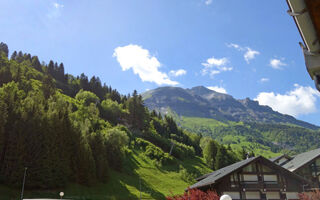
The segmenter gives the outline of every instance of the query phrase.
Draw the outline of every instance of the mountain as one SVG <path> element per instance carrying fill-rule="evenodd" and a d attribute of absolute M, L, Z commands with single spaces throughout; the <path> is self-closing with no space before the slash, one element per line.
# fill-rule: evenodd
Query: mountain
<path fill-rule="evenodd" d="M 142 94 L 145 105 L 151 110 L 155 110 L 167 115 L 171 115 L 177 122 L 180 127 L 203 136 L 209 136 L 220 143 L 228 145 L 233 149 L 240 151 L 244 149 L 247 151 L 252 151 L 259 155 L 263 155 L 269 158 L 274 153 L 282 153 L 293 154 L 306 151 L 320 147 L 320 140 L 319 127 L 303 121 L 298 120 L 291 116 L 282 114 L 273 110 L 267 106 L 262 106 L 256 101 L 250 100 L 249 98 L 238 100 L 229 95 L 210 90 L 203 86 L 200 86 L 189 89 L 185 89 L 177 87 L 162 87 L 148 91 Z"/>
<path fill-rule="evenodd" d="M 296 119 L 289 115 L 282 114 L 273 110 L 268 106 L 262 106 L 256 101 L 247 98 L 238 100 L 227 94 L 223 94 L 209 89 L 203 86 L 199 86 L 189 89 L 185 89 L 177 87 L 162 87 L 152 90 L 150 90 L 142 94 L 145 105 L 150 109 L 159 111 L 162 113 L 168 113 L 170 110 L 174 112 L 179 116 L 192 117 L 209 118 L 224 122 L 231 121 L 236 122 L 243 121 L 241 122 L 276 124 L 287 124 L 294 125 L 314 130 L 320 129 L 319 127 L 309 123 Z"/>

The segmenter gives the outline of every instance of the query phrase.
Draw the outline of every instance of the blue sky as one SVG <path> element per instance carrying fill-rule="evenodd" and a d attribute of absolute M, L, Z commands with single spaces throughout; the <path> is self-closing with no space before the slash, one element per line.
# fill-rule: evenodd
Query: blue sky
<path fill-rule="evenodd" d="M 259 100 L 260 104 L 269 105 L 275 110 L 295 116 L 300 119 L 320 125 L 319 110 L 319 95 L 314 89 L 313 83 L 305 69 L 303 55 L 298 44 L 301 39 L 293 20 L 286 12 L 288 8 L 285 0 L 152 0 L 96 0 L 92 1 L 78 0 L 0 0 L 0 41 L 7 43 L 11 51 L 18 50 L 36 55 L 47 64 L 50 59 L 59 62 L 63 62 L 68 73 L 78 75 L 83 72 L 89 76 L 98 75 L 102 81 L 125 94 L 137 89 L 140 93 L 160 86 L 171 85 L 187 88 L 201 85 L 227 93 L 239 99 L 248 97 Z"/>

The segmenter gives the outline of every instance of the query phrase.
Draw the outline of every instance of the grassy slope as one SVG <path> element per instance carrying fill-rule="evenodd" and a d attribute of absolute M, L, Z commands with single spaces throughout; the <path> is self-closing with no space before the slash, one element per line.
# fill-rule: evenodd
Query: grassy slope
<path fill-rule="evenodd" d="M 67 188 L 48 191 L 25 191 L 25 197 L 28 198 L 43 197 L 57 198 L 60 191 L 65 191 L 65 198 L 86 200 L 119 199 L 127 200 L 130 199 L 139 199 L 140 194 L 139 190 L 141 181 L 142 199 L 165 199 L 165 196 L 172 194 L 180 194 L 191 184 L 183 180 L 181 176 L 181 171 L 179 171 L 179 165 L 181 165 L 188 171 L 202 174 L 210 172 L 210 169 L 206 167 L 201 158 L 197 157 L 183 161 L 178 161 L 178 164 L 168 166 L 160 167 L 147 157 L 143 156 L 142 152 L 134 150 L 127 158 L 125 162 L 125 167 L 121 173 L 114 171 L 110 171 L 110 178 L 107 184 L 98 183 L 91 187 L 71 184 L 66 187 Z M 11 189 L 0 185 L 0 199 L 5 200 L 18 199 L 20 193 L 20 189 Z"/>
<path fill-rule="evenodd" d="M 205 126 L 211 129 L 213 129 L 219 126 L 226 126 L 229 124 L 224 123 L 214 119 L 207 118 L 191 117 L 187 117 L 183 116 L 181 119 L 182 124 L 188 128 L 192 129 L 196 128 L 200 126 Z"/>
<path fill-rule="evenodd" d="M 241 150 L 243 146 L 245 149 L 252 151 L 257 155 L 262 155 L 268 158 L 274 157 L 280 155 L 280 153 L 275 153 L 271 151 L 271 148 L 262 144 L 257 143 L 248 141 L 245 136 L 237 135 L 238 136 L 232 135 L 231 135 L 226 132 L 223 136 L 224 137 L 213 138 L 220 142 L 224 144 L 230 144 L 233 149 L 240 150 Z M 178 123 L 179 122 L 182 127 L 195 131 L 195 130 L 199 130 L 199 128 L 204 127 L 214 132 L 214 129 L 219 126 L 238 125 L 243 125 L 243 123 L 241 122 L 231 122 L 225 123 L 218 121 L 214 119 L 205 118 L 191 117 L 184 117 L 184 116 L 179 118 L 175 117 Z"/>

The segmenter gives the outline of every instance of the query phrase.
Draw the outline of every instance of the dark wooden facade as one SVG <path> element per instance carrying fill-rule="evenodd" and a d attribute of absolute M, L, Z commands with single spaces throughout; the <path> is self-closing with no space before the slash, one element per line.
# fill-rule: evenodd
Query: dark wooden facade
<path fill-rule="evenodd" d="M 308 189 L 308 181 L 305 180 L 262 157 L 259 159 L 254 160 L 248 164 L 237 169 L 231 173 L 224 176 L 221 179 L 217 180 L 212 184 L 199 188 L 203 190 L 212 190 L 216 191 L 219 195 L 228 194 L 234 199 L 279 199 L 283 200 L 288 199 L 299 199 L 298 194 Z"/>
<path fill-rule="evenodd" d="M 298 169 L 293 172 L 309 180 L 313 183 L 312 187 L 316 188 L 320 188 L 320 156 L 316 158 L 307 163 Z"/>

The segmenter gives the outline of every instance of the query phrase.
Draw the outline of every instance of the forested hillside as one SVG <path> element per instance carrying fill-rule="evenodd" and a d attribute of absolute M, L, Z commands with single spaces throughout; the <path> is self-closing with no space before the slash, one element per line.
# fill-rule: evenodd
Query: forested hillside
<path fill-rule="evenodd" d="M 257 154 L 269 157 L 275 156 L 275 153 L 284 153 L 293 154 L 302 152 L 320 147 L 320 134 L 319 127 L 303 121 L 298 120 L 291 116 L 282 114 L 274 111 L 269 106 L 262 106 L 256 101 L 251 100 L 248 98 L 241 100 L 234 99 L 231 95 L 219 93 L 208 89 L 202 86 L 198 86 L 190 89 L 185 89 L 177 87 L 163 87 L 148 91 L 142 95 L 146 106 L 150 109 L 154 109 L 162 113 L 170 115 L 175 119 L 179 126 L 191 132 L 197 133 L 203 136 L 208 136 L 225 145 L 229 145 L 234 149 L 239 151 L 244 148 Z"/>
<path fill-rule="evenodd" d="M 273 153 L 284 153 L 292 155 L 320 147 L 320 132 L 300 127 L 290 125 L 276 124 L 253 123 L 239 122 L 236 123 L 232 122 L 227 122 L 223 123 L 213 119 L 203 118 L 187 117 L 181 116 L 183 117 L 175 117 L 179 125 L 185 129 L 190 131 L 215 138 L 215 140 L 222 144 L 229 145 L 235 150 L 244 148 L 248 150 L 253 151 L 258 155 L 263 155 L 267 157 L 272 157 L 276 155 Z"/>
<path fill-rule="evenodd" d="M 152 168 L 154 174 L 167 174 L 163 180 L 168 186 L 170 182 L 178 183 L 171 190 L 186 188 L 188 184 L 193 182 L 195 177 L 212 169 L 218 169 L 246 157 L 246 149 L 234 150 L 229 146 L 221 145 L 211 138 L 189 132 L 178 127 L 173 118 L 154 111 L 149 111 L 144 105 L 141 96 L 135 91 L 128 95 L 122 95 L 116 90 L 102 83 L 99 78 L 94 76 L 89 79 L 84 73 L 77 77 L 64 73 L 64 64 L 51 61 L 47 64 L 40 61 L 38 57 L 22 52 L 13 52 L 9 59 L 9 51 L 6 44 L 0 43 L 0 186 L 7 188 L 3 191 L 11 191 L 21 187 L 24 169 L 27 166 L 27 173 L 26 190 L 35 191 L 48 190 L 66 187 L 71 184 L 75 184 L 90 188 L 100 184 L 106 184 L 105 189 L 109 194 L 118 193 L 117 188 L 124 186 L 128 189 L 114 195 L 116 199 L 121 195 L 130 194 L 134 200 L 138 188 L 137 181 L 140 177 L 143 181 L 144 186 L 153 191 L 153 198 L 163 198 L 164 193 L 169 194 L 161 185 L 161 181 L 154 183 L 149 182 Z M 73 199 L 79 198 L 76 191 Z M 131 186 L 135 192 L 131 192 Z"/>

